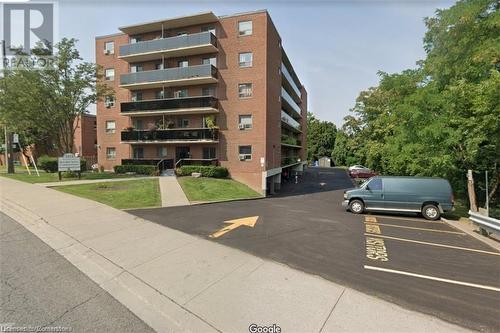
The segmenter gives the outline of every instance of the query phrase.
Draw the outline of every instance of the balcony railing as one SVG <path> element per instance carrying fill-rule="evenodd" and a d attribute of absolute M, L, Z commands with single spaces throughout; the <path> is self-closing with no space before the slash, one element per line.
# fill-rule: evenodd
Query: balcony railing
<path fill-rule="evenodd" d="M 157 142 L 180 141 L 218 141 L 218 130 L 205 128 L 199 129 L 189 129 L 184 128 L 180 129 L 154 130 L 130 130 L 121 132 L 121 142 Z"/>
<path fill-rule="evenodd" d="M 156 85 L 160 86 L 165 85 L 173 85 L 168 83 L 188 84 L 188 81 L 192 80 L 194 84 L 216 82 L 217 74 L 217 69 L 213 65 L 207 64 L 193 66 L 169 68 L 161 70 L 154 70 L 123 74 L 120 77 L 120 85 L 127 86 L 142 85 L 150 87 Z"/>
<path fill-rule="evenodd" d="M 121 109 L 121 113 L 125 114 L 130 113 L 144 112 L 145 113 L 151 112 L 183 110 L 205 108 L 217 109 L 217 98 L 210 96 L 199 96 L 197 97 L 173 98 L 168 99 L 146 100 L 142 101 L 124 102 L 120 104 Z"/>
<path fill-rule="evenodd" d="M 298 156 L 289 156 L 285 157 L 282 157 L 281 162 L 281 166 L 285 166 L 289 165 L 296 164 L 300 163 L 300 157 Z"/>
<path fill-rule="evenodd" d="M 302 143 L 301 140 L 296 139 L 295 137 L 284 134 L 282 134 L 281 139 L 281 143 L 282 145 L 297 146 L 297 148 L 301 148 Z"/>
<path fill-rule="evenodd" d="M 281 96 L 285 102 L 287 104 L 288 104 L 291 109 L 295 112 L 297 117 L 301 117 L 301 110 L 300 108 L 295 102 L 285 89 L 282 86 L 281 91 Z"/>
<path fill-rule="evenodd" d="M 296 94 L 299 99 L 301 97 L 301 93 L 300 90 L 295 82 L 292 77 L 285 65 L 282 62 L 281 67 L 281 69 L 282 73 L 286 79 L 288 81 L 289 85 Z"/>
<path fill-rule="evenodd" d="M 292 128 L 296 130 L 297 131 L 301 131 L 301 124 L 294 119 L 290 116 L 284 111 L 282 109 L 281 114 L 281 120 Z"/>
<path fill-rule="evenodd" d="M 182 36 L 178 36 L 153 40 L 137 42 L 120 46 L 120 57 L 125 58 L 150 54 L 161 53 L 178 52 L 183 49 L 193 50 L 193 52 L 184 52 L 186 55 L 195 52 L 199 53 L 202 52 L 213 52 L 217 50 L 217 38 L 210 32 L 203 32 Z"/>

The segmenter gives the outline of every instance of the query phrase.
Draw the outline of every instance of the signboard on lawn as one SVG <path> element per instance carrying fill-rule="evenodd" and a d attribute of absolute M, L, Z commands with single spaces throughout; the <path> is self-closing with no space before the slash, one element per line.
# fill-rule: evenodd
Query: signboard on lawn
<path fill-rule="evenodd" d="M 59 172 L 70 171 L 76 171 L 80 172 L 81 170 L 80 158 L 71 153 L 67 153 L 62 156 L 58 158 L 58 170 Z"/>

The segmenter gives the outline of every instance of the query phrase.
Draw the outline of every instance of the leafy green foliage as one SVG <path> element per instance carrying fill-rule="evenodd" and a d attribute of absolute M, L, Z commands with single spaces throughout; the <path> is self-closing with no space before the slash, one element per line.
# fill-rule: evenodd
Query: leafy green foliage
<path fill-rule="evenodd" d="M 322 121 L 316 118 L 310 111 L 307 116 L 307 140 L 308 160 L 318 159 L 325 156 L 330 157 L 334 147 L 337 129 L 334 123 L 327 121 Z"/>
<path fill-rule="evenodd" d="M 227 178 L 229 174 L 228 169 L 224 167 L 214 166 L 204 166 L 190 165 L 186 165 L 180 167 L 176 169 L 176 174 L 179 176 L 188 176 L 194 173 L 201 173 L 201 176 L 205 177 L 222 178 Z"/>
<path fill-rule="evenodd" d="M 379 73 L 380 81 L 378 86 L 361 92 L 352 111 L 355 115 L 347 117 L 341 131 L 337 133 L 333 157 L 337 164 L 364 164 L 385 174 L 402 175 L 439 176 L 449 179 L 457 195 L 466 198 L 466 171 L 470 169 L 483 172 L 488 169 L 490 176 L 489 197 L 493 204 L 498 205 L 498 189 L 500 178 L 498 167 L 500 159 L 500 34 L 500 23 L 499 2 L 490 0 L 463 0 L 448 9 L 437 11 L 435 17 L 426 19 L 427 31 L 424 41 L 427 57 L 414 69 L 395 74 Z M 479 197 L 484 202 L 484 178 L 477 173 L 476 180 Z"/>
<path fill-rule="evenodd" d="M 121 174 L 126 173 L 133 173 L 145 175 L 155 175 L 156 173 L 156 166 L 152 165 L 115 165 L 114 168 L 115 173 Z"/>

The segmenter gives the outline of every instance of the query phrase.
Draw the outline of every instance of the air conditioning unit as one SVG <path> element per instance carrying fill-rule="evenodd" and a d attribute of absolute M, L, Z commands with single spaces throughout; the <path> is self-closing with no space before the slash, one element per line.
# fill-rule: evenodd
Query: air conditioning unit
<path fill-rule="evenodd" d="M 244 130 L 245 129 L 245 125 L 243 124 L 239 124 L 239 128 L 240 130 Z"/>
<path fill-rule="evenodd" d="M 246 155 L 244 154 L 240 154 L 239 156 L 239 160 L 242 161 L 246 160 Z"/>
<path fill-rule="evenodd" d="M 109 50 L 104 50 L 104 54 L 107 55 L 111 54 L 111 51 Z"/>

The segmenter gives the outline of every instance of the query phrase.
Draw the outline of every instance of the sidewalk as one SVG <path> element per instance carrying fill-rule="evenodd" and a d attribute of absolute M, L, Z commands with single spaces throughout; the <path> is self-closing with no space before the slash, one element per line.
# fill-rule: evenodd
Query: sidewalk
<path fill-rule="evenodd" d="M 159 178 L 159 183 L 162 205 L 162 207 L 185 206 L 190 204 L 176 177 L 174 176 L 163 176 Z"/>
<path fill-rule="evenodd" d="M 422 332 L 466 332 L 466 330 L 433 317 L 404 309 L 392 304 L 274 262 L 265 260 L 213 242 L 179 232 L 141 219 L 99 203 L 69 195 L 43 187 L 0 178 L 0 194 L 1 210 L 22 224 L 77 267 L 150 326 L 158 332 L 186 331 L 197 332 L 247 332 L 252 323 L 263 326 L 279 325 L 282 332 L 385 332 L 389 331 Z"/>

